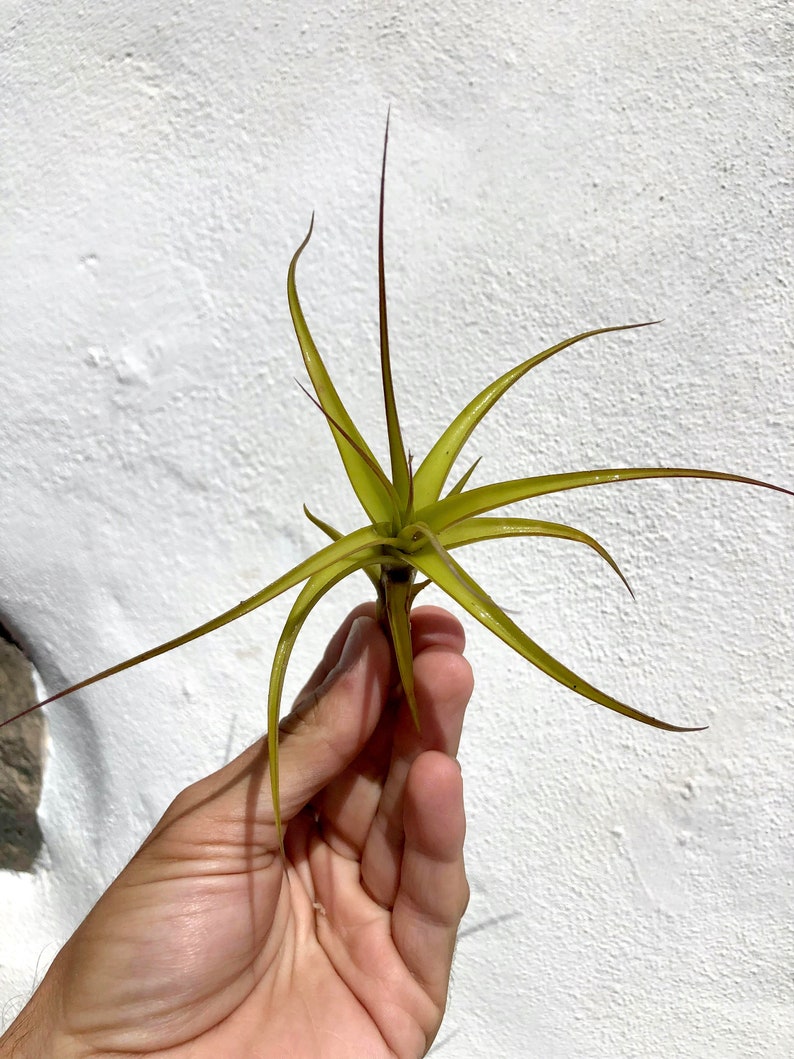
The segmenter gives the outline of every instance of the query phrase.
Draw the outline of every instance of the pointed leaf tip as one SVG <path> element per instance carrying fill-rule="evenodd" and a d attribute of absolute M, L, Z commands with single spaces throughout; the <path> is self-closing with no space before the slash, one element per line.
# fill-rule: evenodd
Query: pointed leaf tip
<path fill-rule="evenodd" d="M 388 142 L 388 117 L 384 140 L 380 187 L 378 237 L 378 286 L 380 353 L 382 385 L 393 484 L 402 505 L 406 508 L 410 507 L 409 496 L 412 491 L 411 473 L 406 455 L 395 398 L 390 357 L 385 271 L 384 234 L 385 200 L 385 184 Z"/>
<path fill-rule="evenodd" d="M 287 290 L 290 313 L 306 369 L 320 404 L 327 416 L 344 431 L 344 435 L 332 426 L 332 434 L 336 443 L 351 485 L 363 508 L 373 522 L 385 521 L 393 515 L 393 505 L 389 490 L 384 488 L 382 477 L 372 471 L 377 462 L 339 397 L 311 335 L 303 313 L 296 287 L 296 269 L 299 258 L 311 234 L 311 229 L 292 259 L 287 274 Z"/>
<path fill-rule="evenodd" d="M 507 372 L 486 387 L 456 416 L 433 446 L 417 470 L 415 477 L 415 490 L 417 507 L 422 508 L 438 498 L 454 462 L 464 445 L 483 418 L 494 405 L 513 385 L 533 368 L 556 354 L 590 337 L 621 331 L 633 330 L 652 325 L 658 321 L 648 321 L 642 323 L 604 327 L 584 332 L 569 338 L 531 357 Z"/>

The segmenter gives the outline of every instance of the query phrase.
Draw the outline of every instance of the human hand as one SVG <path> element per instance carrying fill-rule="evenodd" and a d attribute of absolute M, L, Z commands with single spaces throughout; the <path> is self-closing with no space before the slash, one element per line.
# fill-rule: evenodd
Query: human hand
<path fill-rule="evenodd" d="M 184 790 L 60 953 L 33 999 L 0 1042 L 0 1057 L 82 1059 L 114 1054 L 192 1059 L 410 1059 L 425 1055 L 439 1027 L 444 1010 L 455 937 L 468 897 L 462 850 L 465 825 L 460 771 L 454 759 L 472 683 L 460 624 L 440 608 L 417 608 L 412 615 L 416 689 L 422 729 L 418 733 L 403 700 L 395 701 L 389 647 L 370 607 L 359 607 L 343 624 L 281 729 L 280 778 L 286 861 L 280 855 L 269 786 L 266 744 L 260 740 L 224 768 Z"/>

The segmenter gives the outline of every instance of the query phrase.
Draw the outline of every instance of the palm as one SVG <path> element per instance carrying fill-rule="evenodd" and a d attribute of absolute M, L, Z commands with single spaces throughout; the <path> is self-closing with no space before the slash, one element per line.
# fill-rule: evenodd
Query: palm
<path fill-rule="evenodd" d="M 61 955 L 59 973 L 67 991 L 70 1034 L 99 1053 L 119 1050 L 146 1055 L 168 1052 L 169 1057 L 339 1057 L 413 1057 L 425 1054 L 443 1015 L 454 936 L 467 894 L 460 853 L 463 825 L 459 772 L 453 760 L 471 683 L 459 625 L 441 611 L 423 607 L 413 615 L 417 684 L 422 720 L 420 735 L 403 703 L 383 708 L 390 682 L 388 645 L 370 622 L 366 680 L 368 703 L 355 707 L 348 683 L 362 673 L 339 676 L 328 693 L 316 693 L 336 655 L 333 640 L 325 662 L 312 679 L 300 710 L 287 719 L 281 753 L 282 810 L 287 821 L 286 863 L 280 856 L 261 743 L 251 748 L 224 770 L 186 790 L 174 803 L 144 847 L 97 906 Z M 327 770 L 333 758 L 350 763 L 319 788 L 305 772 Z M 332 739 L 316 718 L 334 715 Z"/>

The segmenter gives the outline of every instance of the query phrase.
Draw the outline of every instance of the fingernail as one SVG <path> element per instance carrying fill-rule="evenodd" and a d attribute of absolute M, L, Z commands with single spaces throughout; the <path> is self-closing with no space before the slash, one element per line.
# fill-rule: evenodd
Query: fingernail
<path fill-rule="evenodd" d="M 370 619 L 360 615 L 351 625 L 338 661 L 330 675 L 332 679 L 354 667 L 361 657 L 361 645 L 366 625 Z"/>

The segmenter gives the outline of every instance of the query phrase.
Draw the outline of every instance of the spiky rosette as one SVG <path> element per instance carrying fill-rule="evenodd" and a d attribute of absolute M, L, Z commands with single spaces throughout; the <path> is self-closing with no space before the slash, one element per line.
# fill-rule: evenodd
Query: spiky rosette
<path fill-rule="evenodd" d="M 200 626 L 81 681 L 30 708 L 37 708 L 185 644 L 234 621 L 290 589 L 302 584 L 278 642 L 268 690 L 268 749 L 272 795 L 279 838 L 284 845 L 279 803 L 278 726 L 285 674 L 296 639 L 309 614 L 325 594 L 347 576 L 361 570 L 374 584 L 378 612 L 391 644 L 405 699 L 417 725 L 419 721 L 414 691 L 410 614 L 416 594 L 430 581 L 529 662 L 579 695 L 628 717 L 667 731 L 694 731 L 649 716 L 594 687 L 539 646 L 496 603 L 451 553 L 473 543 L 509 537 L 537 536 L 558 538 L 586 545 L 604 559 L 628 588 L 628 583 L 608 551 L 588 534 L 569 526 L 541 520 L 491 514 L 516 503 L 567 490 L 639 479 L 668 478 L 720 479 L 772 489 L 792 495 L 791 490 L 735 474 L 698 469 L 645 467 L 589 470 L 516 479 L 468 488 L 476 463 L 444 494 L 451 470 L 471 434 L 497 401 L 533 368 L 576 343 L 595 336 L 648 326 L 644 323 L 598 328 L 577 334 L 523 361 L 483 389 L 450 423 L 415 471 L 406 453 L 394 395 L 388 333 L 384 261 L 384 196 L 388 127 L 387 123 L 380 188 L 378 271 L 381 368 L 391 472 L 388 476 L 360 433 L 335 388 L 306 323 L 296 289 L 296 266 L 312 235 L 314 218 L 288 269 L 287 290 L 291 317 L 317 404 L 325 416 L 349 480 L 368 520 L 362 527 L 344 534 L 304 508 L 307 516 L 332 542 L 255 594 Z"/>

